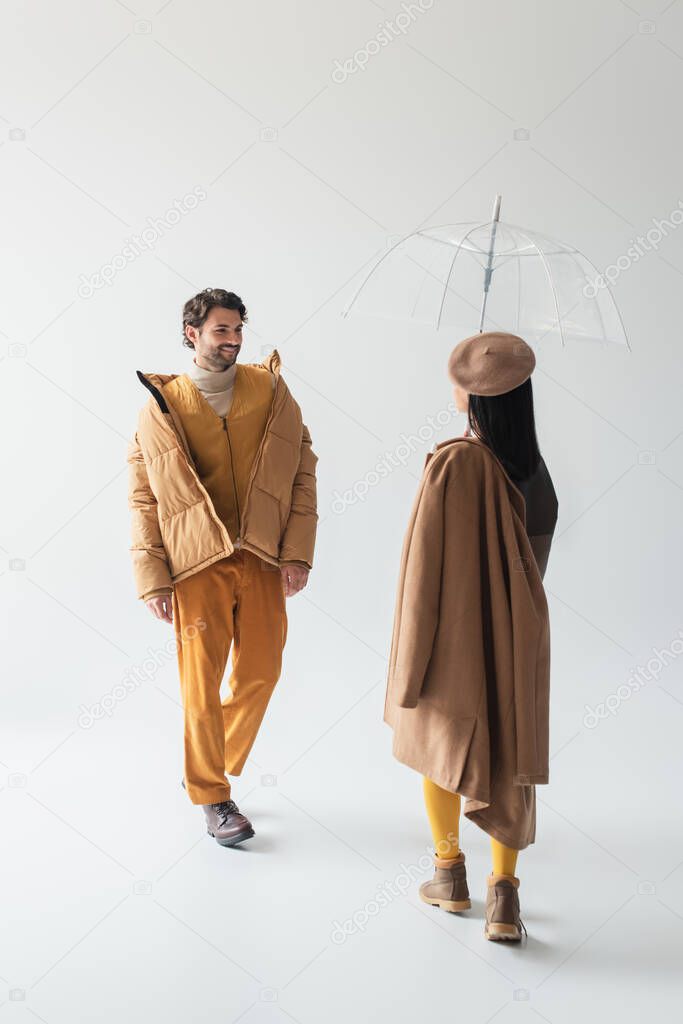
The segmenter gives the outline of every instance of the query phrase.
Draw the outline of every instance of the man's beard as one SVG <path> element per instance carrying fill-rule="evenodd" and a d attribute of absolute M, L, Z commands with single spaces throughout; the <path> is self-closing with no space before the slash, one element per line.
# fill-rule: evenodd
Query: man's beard
<path fill-rule="evenodd" d="M 236 361 L 240 351 L 240 347 L 238 346 L 231 352 L 218 350 L 214 351 L 208 359 L 215 367 L 218 371 L 230 368 Z"/>

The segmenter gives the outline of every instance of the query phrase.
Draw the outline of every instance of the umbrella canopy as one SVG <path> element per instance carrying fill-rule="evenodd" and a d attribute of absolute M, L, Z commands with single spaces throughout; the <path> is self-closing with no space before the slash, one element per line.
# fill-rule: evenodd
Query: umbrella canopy
<path fill-rule="evenodd" d="M 484 223 L 463 223 L 421 229 L 394 243 L 373 265 L 343 312 L 415 321 L 467 335 L 483 330 L 503 330 L 518 334 L 533 344 L 556 335 L 563 344 L 572 339 L 628 346 L 624 325 L 611 292 L 596 268 L 577 248 L 543 235 L 499 220 L 500 197 L 496 197 L 493 219 Z"/>

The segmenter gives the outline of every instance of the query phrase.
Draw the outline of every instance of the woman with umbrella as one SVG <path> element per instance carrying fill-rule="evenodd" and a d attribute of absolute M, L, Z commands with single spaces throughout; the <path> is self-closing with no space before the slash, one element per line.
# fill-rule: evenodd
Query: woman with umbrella
<path fill-rule="evenodd" d="M 491 940 L 519 940 L 524 927 L 519 911 L 517 853 L 535 841 L 536 810 L 535 785 L 548 783 L 548 738 L 550 650 L 548 608 L 542 582 L 557 517 L 557 498 L 536 439 L 531 378 L 535 363 L 534 351 L 519 336 L 489 331 L 464 340 L 451 353 L 448 367 L 458 410 L 468 414 L 466 435 L 438 444 L 426 460 L 402 550 L 383 719 L 393 728 L 393 756 L 422 774 L 426 808 L 435 847 L 435 876 L 420 887 L 422 900 L 453 913 L 471 908 L 464 854 L 459 845 L 460 797 L 465 797 L 464 814 L 491 836 L 493 865 L 487 880 L 485 937 Z"/>

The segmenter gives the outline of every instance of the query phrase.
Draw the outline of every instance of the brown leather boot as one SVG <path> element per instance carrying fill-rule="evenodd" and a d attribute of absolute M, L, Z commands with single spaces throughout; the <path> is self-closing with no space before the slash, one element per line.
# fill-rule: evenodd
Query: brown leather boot
<path fill-rule="evenodd" d="M 520 917 L 518 890 L 520 882 L 519 878 L 513 875 L 491 873 L 487 878 L 486 921 L 485 928 L 485 938 L 494 941 L 521 941 L 521 929 L 527 934 L 526 928 Z"/>
<path fill-rule="evenodd" d="M 202 805 L 206 819 L 208 832 L 221 846 L 232 847 L 254 836 L 254 830 L 248 818 L 239 812 L 239 809 L 233 800 L 230 800 L 214 804 Z"/>
<path fill-rule="evenodd" d="M 434 856 L 435 873 L 433 878 L 420 886 L 419 893 L 421 899 L 430 905 L 437 906 L 449 912 L 457 912 L 472 908 L 466 879 L 465 856 L 461 850 L 457 857 L 447 859 Z"/>
<path fill-rule="evenodd" d="M 234 846 L 254 836 L 255 834 L 251 823 L 247 817 L 239 812 L 239 809 L 233 800 L 229 800 L 213 804 L 201 805 L 205 815 L 208 834 L 215 838 L 220 845 L 228 847 Z M 184 778 L 180 784 L 186 789 Z"/>

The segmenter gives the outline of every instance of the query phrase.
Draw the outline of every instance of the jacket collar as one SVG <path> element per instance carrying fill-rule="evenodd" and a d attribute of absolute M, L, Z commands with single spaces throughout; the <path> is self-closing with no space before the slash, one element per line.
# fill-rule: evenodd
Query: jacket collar
<path fill-rule="evenodd" d="M 163 413 L 170 413 L 168 405 L 162 393 L 164 385 L 176 378 L 178 374 L 144 373 L 137 369 L 136 374 L 141 383 L 151 392 Z M 260 363 L 246 365 L 263 366 L 278 378 L 280 374 L 281 360 L 276 348 Z"/>
<path fill-rule="evenodd" d="M 163 383 L 167 383 L 169 379 L 174 379 L 175 375 L 144 374 L 139 369 L 136 372 L 138 378 L 142 383 L 151 393 L 164 413 L 168 413 L 169 409 L 167 404 L 157 385 L 153 381 L 160 383 L 163 377 Z"/>

